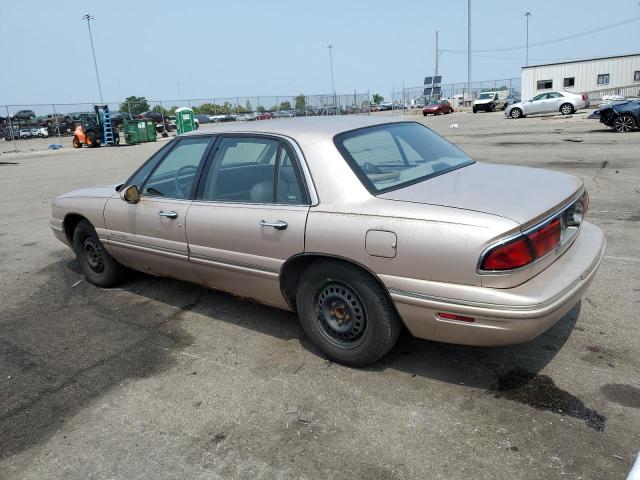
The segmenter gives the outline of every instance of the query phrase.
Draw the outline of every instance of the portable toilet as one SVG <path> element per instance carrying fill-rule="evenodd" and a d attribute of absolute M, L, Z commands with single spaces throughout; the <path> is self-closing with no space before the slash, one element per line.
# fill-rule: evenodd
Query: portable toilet
<path fill-rule="evenodd" d="M 195 126 L 194 113 L 192 109 L 187 107 L 182 107 L 175 110 L 176 119 L 176 123 L 178 135 L 190 131 L 194 131 L 196 128 Z"/>

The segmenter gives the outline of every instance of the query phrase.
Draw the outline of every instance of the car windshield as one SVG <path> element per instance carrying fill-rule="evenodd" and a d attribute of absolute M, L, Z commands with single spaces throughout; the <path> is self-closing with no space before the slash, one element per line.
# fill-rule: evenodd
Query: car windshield
<path fill-rule="evenodd" d="M 430 101 L 432 102 L 429 102 L 427 106 L 437 106 L 438 104 L 438 102 L 434 101 Z"/>
<path fill-rule="evenodd" d="M 486 93 L 481 93 L 478 98 L 479 99 L 490 99 L 494 97 L 494 94 Z"/>
<path fill-rule="evenodd" d="M 335 137 L 335 144 L 356 174 L 371 193 L 381 193 L 419 182 L 473 163 L 467 155 L 455 146 L 421 124 L 412 121 L 374 126 L 343 133 Z"/>

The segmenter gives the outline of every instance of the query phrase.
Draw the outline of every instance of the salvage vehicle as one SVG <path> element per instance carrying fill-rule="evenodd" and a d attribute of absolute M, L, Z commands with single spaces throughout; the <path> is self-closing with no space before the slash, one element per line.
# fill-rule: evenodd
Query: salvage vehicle
<path fill-rule="evenodd" d="M 588 118 L 593 119 L 599 119 L 600 122 L 612 128 L 616 131 L 622 133 L 626 133 L 640 127 L 640 98 L 632 101 L 620 101 L 603 105 L 592 113 Z"/>
<path fill-rule="evenodd" d="M 553 113 L 558 112 L 564 115 L 569 115 L 580 109 L 585 108 L 588 103 L 588 96 L 585 94 L 580 94 L 564 91 L 552 91 L 539 94 L 528 101 L 518 102 L 507 106 L 504 115 L 515 119 L 534 114 Z"/>
<path fill-rule="evenodd" d="M 479 111 L 493 112 L 499 109 L 502 110 L 506 109 L 508 102 L 508 90 L 501 90 L 497 91 L 482 92 L 474 102 L 472 109 L 473 113 L 477 113 Z"/>
<path fill-rule="evenodd" d="M 358 367 L 376 362 L 393 348 L 403 324 L 415 337 L 466 345 L 496 346 L 528 341 L 548 329 L 578 304 L 600 265 L 606 245 L 601 229 L 583 220 L 588 208 L 589 198 L 581 179 L 560 172 L 477 162 L 422 124 L 399 117 L 347 116 L 284 119 L 274 122 L 225 125 L 206 132 L 191 132 L 171 140 L 129 177 L 113 185 L 72 191 L 54 199 L 50 224 L 55 235 L 74 250 L 87 281 L 102 287 L 111 287 L 126 278 L 127 268 L 191 282 L 298 313 L 304 332 L 329 359 Z"/>

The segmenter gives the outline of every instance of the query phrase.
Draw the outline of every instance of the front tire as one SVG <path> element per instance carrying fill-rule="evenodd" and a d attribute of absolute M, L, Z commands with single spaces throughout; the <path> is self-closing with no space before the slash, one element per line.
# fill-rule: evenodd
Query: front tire
<path fill-rule="evenodd" d="M 574 114 L 574 109 L 573 105 L 569 103 L 566 103 L 562 105 L 561 104 L 560 111 L 563 115 L 571 115 L 573 112 Z"/>
<path fill-rule="evenodd" d="M 95 230 L 88 221 L 82 220 L 77 225 L 74 231 L 73 240 L 74 249 L 81 268 L 87 280 L 94 285 L 102 287 L 111 287 L 121 282 L 126 275 L 126 268 L 116 261 L 106 250 L 100 241 Z"/>
<path fill-rule="evenodd" d="M 347 365 L 359 367 L 373 364 L 387 354 L 395 344 L 399 336 L 401 325 L 394 308 L 380 284 L 367 273 L 354 266 L 335 261 L 323 261 L 315 264 L 303 274 L 296 298 L 301 324 L 306 334 L 321 351 L 331 360 Z"/>
<path fill-rule="evenodd" d="M 613 123 L 613 127 L 616 132 L 622 133 L 626 133 L 631 131 L 636 128 L 636 122 L 634 116 L 624 114 L 619 116 L 615 119 Z"/>
<path fill-rule="evenodd" d="M 516 107 L 517 108 L 513 108 L 510 112 L 510 116 L 515 119 L 522 117 L 522 111 L 521 109 Z"/>
<path fill-rule="evenodd" d="M 81 148 L 82 146 L 82 144 L 78 138 L 79 137 L 74 136 L 72 142 L 74 148 Z"/>

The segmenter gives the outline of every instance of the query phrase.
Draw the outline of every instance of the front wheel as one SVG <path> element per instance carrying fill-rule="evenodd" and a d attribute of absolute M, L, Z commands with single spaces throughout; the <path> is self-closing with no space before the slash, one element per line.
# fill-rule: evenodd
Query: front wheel
<path fill-rule="evenodd" d="M 569 115 L 573 113 L 574 112 L 574 108 L 572 104 L 568 103 L 564 103 L 560 108 L 560 112 L 564 115 Z"/>
<path fill-rule="evenodd" d="M 513 108 L 510 112 L 510 116 L 515 119 L 520 118 L 522 115 L 522 110 L 519 108 Z"/>
<path fill-rule="evenodd" d="M 367 273 L 354 266 L 334 261 L 317 262 L 303 275 L 296 298 L 301 324 L 306 334 L 320 350 L 333 361 L 352 366 L 365 366 L 373 364 L 387 354 L 395 344 L 399 336 L 401 325 L 394 308 L 380 284 Z"/>
<path fill-rule="evenodd" d="M 82 144 L 78 138 L 79 137 L 74 136 L 72 142 L 74 148 L 81 148 L 82 146 Z"/>
<path fill-rule="evenodd" d="M 82 220 L 76 226 L 73 237 L 73 243 L 75 252 L 82 271 L 89 282 L 100 287 L 110 287 L 115 285 L 121 281 L 126 275 L 126 268 L 117 262 L 106 250 L 100 241 L 95 230 L 88 221 Z"/>
<path fill-rule="evenodd" d="M 626 133 L 631 131 L 636 128 L 636 122 L 633 116 L 629 115 L 621 115 L 614 119 L 613 127 L 616 132 L 622 133 Z"/>

